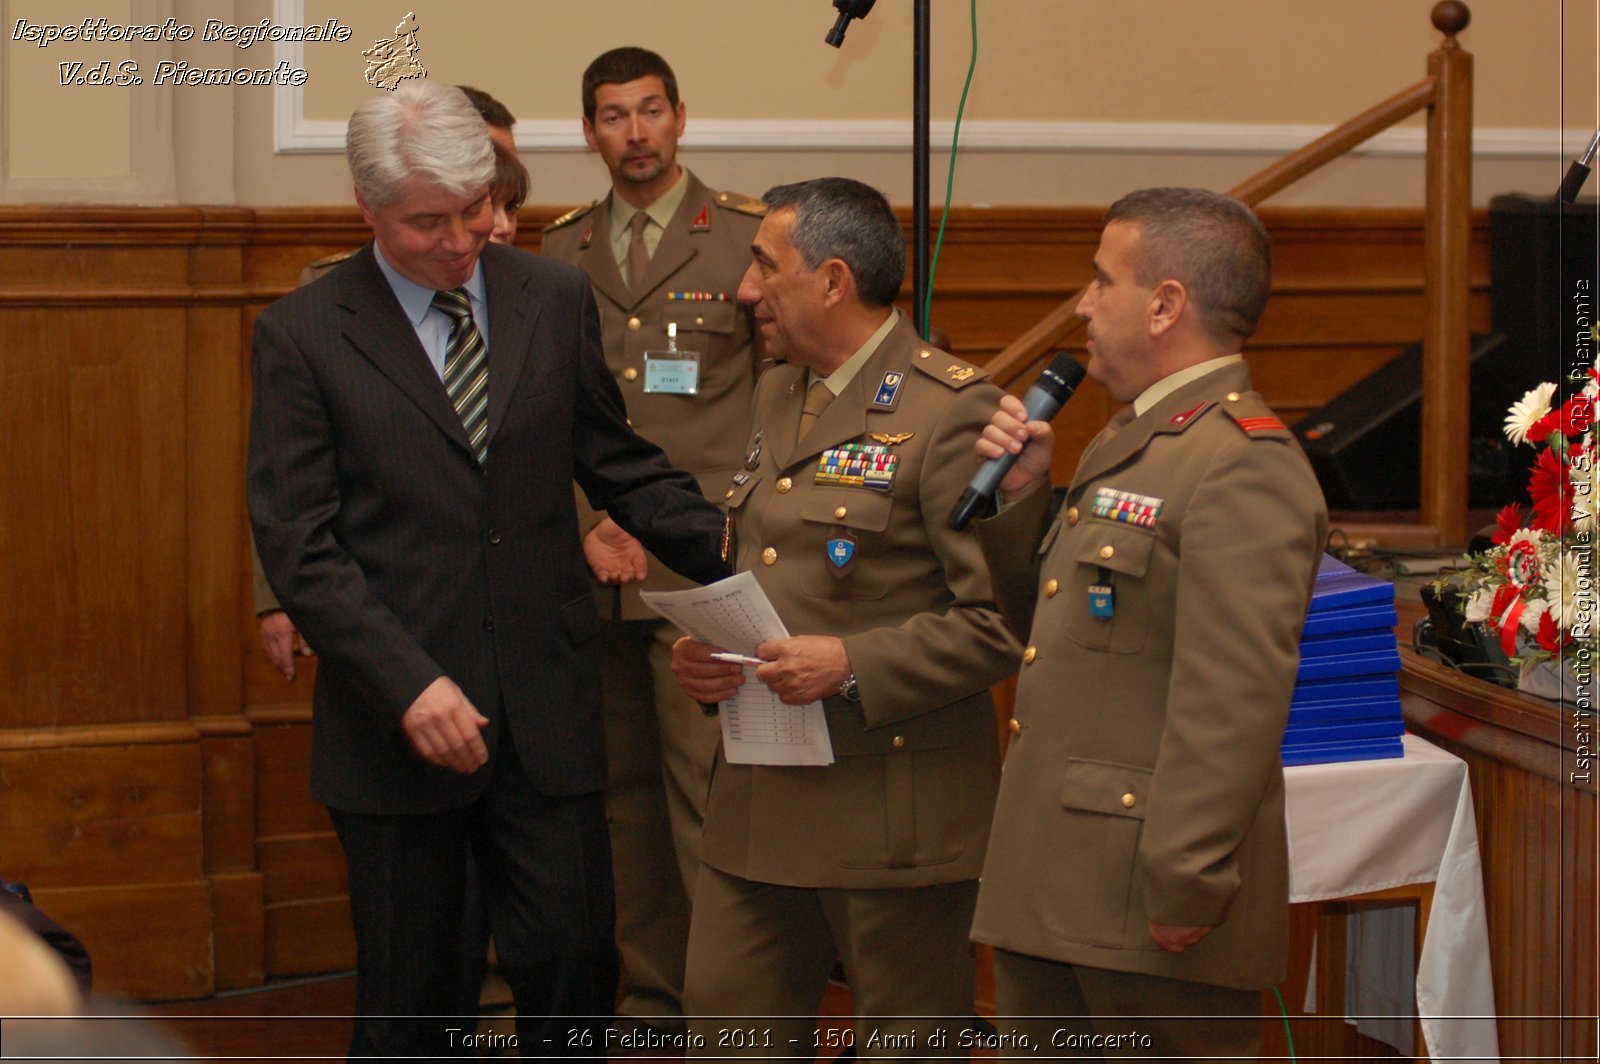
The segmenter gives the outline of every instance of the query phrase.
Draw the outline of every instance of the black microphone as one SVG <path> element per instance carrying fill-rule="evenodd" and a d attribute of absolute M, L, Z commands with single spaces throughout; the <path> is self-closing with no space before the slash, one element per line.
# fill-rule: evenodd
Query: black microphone
<path fill-rule="evenodd" d="M 1559 199 L 1569 206 L 1573 205 L 1590 172 L 1597 150 L 1600 146 L 1600 131 L 1597 131 L 1596 136 L 1580 159 L 1574 161 L 1569 168 L 1558 193 Z"/>
<path fill-rule="evenodd" d="M 1028 420 L 1051 421 L 1072 395 L 1086 374 L 1085 367 L 1066 351 L 1058 351 L 1023 398 Z M 952 530 L 960 531 L 980 512 L 991 507 L 1000 483 L 1020 455 L 1007 453 L 999 458 L 986 460 L 980 467 L 950 515 L 949 525 Z"/>
<path fill-rule="evenodd" d="M 833 0 L 833 5 L 840 13 L 834 26 L 825 37 L 825 42 L 836 48 L 841 48 L 849 23 L 854 19 L 864 19 L 874 6 L 875 0 Z"/>

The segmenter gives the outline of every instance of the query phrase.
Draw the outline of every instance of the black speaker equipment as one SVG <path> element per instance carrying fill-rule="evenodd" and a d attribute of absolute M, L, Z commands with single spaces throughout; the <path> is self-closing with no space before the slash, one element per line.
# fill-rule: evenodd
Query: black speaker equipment
<path fill-rule="evenodd" d="M 1421 344 L 1413 345 L 1322 407 L 1306 416 L 1292 429 L 1308 454 L 1330 509 L 1415 509 L 1420 503 Z M 1509 490 L 1511 448 L 1501 432 L 1506 409 L 1525 389 L 1505 394 L 1507 345 L 1501 335 L 1472 337 L 1473 391 L 1469 438 L 1469 498 L 1473 507 L 1499 507 L 1517 497 L 1524 484 Z"/>
<path fill-rule="evenodd" d="M 1576 387 L 1567 377 L 1573 368 L 1594 365 L 1597 345 L 1592 334 L 1600 276 L 1600 249 L 1596 222 L 1600 207 L 1592 198 L 1567 207 L 1554 197 L 1513 194 L 1494 197 L 1490 204 L 1491 335 L 1473 335 L 1469 439 L 1469 503 L 1475 508 L 1496 509 L 1510 502 L 1526 503 L 1527 474 L 1537 450 L 1530 446 L 1512 447 L 1502 434 L 1507 407 L 1540 382 L 1557 381 L 1564 397 Z M 1421 350 L 1416 344 L 1301 421 L 1294 428 L 1314 466 L 1330 507 L 1337 509 L 1413 509 L 1419 506 Z"/>
<path fill-rule="evenodd" d="M 1523 369 L 1518 378 L 1524 390 L 1542 381 L 1560 381 L 1575 364 L 1593 365 L 1596 345 L 1579 335 L 1595 321 L 1597 258 L 1600 253 L 1596 220 L 1600 204 L 1589 198 L 1569 207 L 1552 198 L 1514 194 L 1497 196 L 1490 200 L 1491 305 L 1493 331 L 1504 334 L 1516 364 Z"/>

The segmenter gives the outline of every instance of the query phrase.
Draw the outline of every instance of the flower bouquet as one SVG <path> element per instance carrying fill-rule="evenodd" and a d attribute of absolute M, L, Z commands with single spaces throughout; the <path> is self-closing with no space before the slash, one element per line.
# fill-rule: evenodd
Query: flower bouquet
<path fill-rule="evenodd" d="M 1594 425 L 1600 373 L 1592 369 L 1582 377 L 1583 389 L 1557 405 L 1555 383 L 1541 383 L 1512 405 L 1505 421 L 1505 434 L 1512 444 L 1539 447 L 1528 485 L 1531 507 L 1512 504 L 1499 511 L 1490 549 L 1468 556 L 1464 567 L 1435 583 L 1435 593 L 1462 595 L 1466 622 L 1482 626 L 1495 636 L 1509 659 L 1523 667 L 1524 686 L 1541 662 L 1564 666 L 1578 686 L 1587 688 L 1592 681 L 1597 655 L 1595 561 L 1600 504 L 1600 454 L 1596 454 Z"/>

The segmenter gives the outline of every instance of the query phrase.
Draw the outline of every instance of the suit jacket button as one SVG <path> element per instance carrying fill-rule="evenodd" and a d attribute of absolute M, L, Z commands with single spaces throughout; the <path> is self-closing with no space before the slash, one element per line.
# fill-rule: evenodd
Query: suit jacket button
<path fill-rule="evenodd" d="M 770 566 L 775 564 L 778 559 L 778 553 L 775 548 L 767 547 L 762 551 L 762 560 L 764 564 Z"/>
<path fill-rule="evenodd" d="M 786 476 L 779 479 L 776 483 L 775 487 L 777 492 L 781 494 L 787 493 L 792 489 L 793 483 L 792 478 Z"/>
<path fill-rule="evenodd" d="M 1045 583 L 1044 588 L 1045 597 L 1049 598 L 1053 597 L 1058 593 L 1059 587 L 1058 579 L 1052 578 Z"/>
<path fill-rule="evenodd" d="M 1131 792 L 1122 794 L 1121 803 L 1125 808 L 1133 808 L 1136 804 L 1136 796 Z"/>
<path fill-rule="evenodd" d="M 488 542 L 492 545 L 497 545 L 501 543 L 502 539 L 501 533 L 498 530 L 492 529 L 488 532 Z"/>
<path fill-rule="evenodd" d="M 1070 506 L 1067 511 L 1067 519 L 1070 526 L 1075 526 L 1079 520 L 1079 509 L 1075 506 Z"/>
<path fill-rule="evenodd" d="M 1012 717 L 1009 722 L 1009 729 L 1012 735 L 1021 735 L 1022 727 L 1018 720 Z"/>
<path fill-rule="evenodd" d="M 636 316 L 628 318 L 627 326 L 630 331 L 638 331 L 642 326 L 642 320 Z"/>
<path fill-rule="evenodd" d="M 624 370 L 622 375 L 624 380 L 631 382 L 637 379 L 639 374 L 637 369 L 633 367 L 629 367 Z"/>
<path fill-rule="evenodd" d="M 483 627 L 486 632 L 495 632 L 495 620 L 492 618 L 485 618 L 483 622 Z"/>
<path fill-rule="evenodd" d="M 1022 659 L 1025 666 L 1033 663 L 1037 656 L 1037 646 L 1030 646 L 1025 649 Z"/>

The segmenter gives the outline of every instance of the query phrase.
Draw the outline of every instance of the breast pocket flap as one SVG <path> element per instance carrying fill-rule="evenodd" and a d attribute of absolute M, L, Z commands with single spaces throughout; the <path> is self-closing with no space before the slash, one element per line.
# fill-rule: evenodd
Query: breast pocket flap
<path fill-rule="evenodd" d="M 887 528 L 893 501 L 889 495 L 877 493 L 869 489 L 840 488 L 835 490 L 814 490 L 802 502 L 801 513 L 804 520 L 866 531 L 881 532 Z"/>

